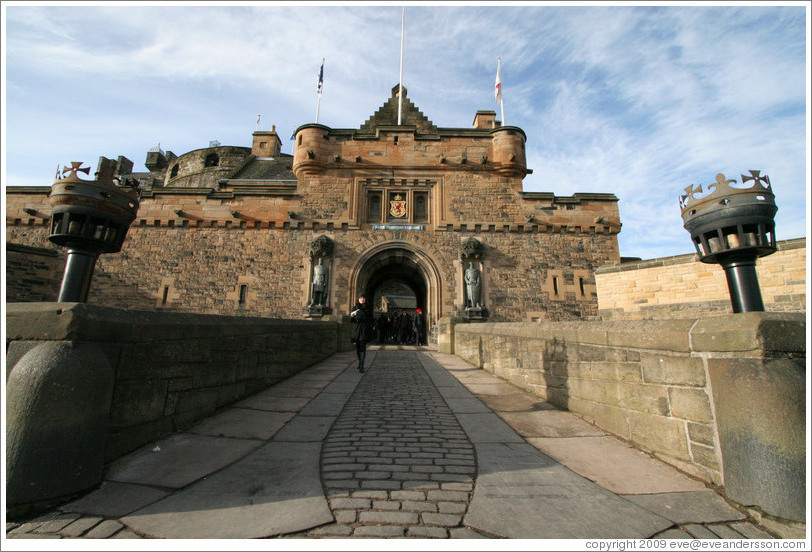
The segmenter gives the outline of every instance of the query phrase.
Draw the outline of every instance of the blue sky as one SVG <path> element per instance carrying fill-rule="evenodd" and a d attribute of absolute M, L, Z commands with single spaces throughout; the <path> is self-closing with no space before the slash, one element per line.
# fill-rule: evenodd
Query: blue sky
<path fill-rule="evenodd" d="M 678 196 L 687 185 L 711 183 L 719 171 L 734 179 L 754 168 L 770 176 L 779 209 L 776 219 L 778 240 L 806 236 L 809 210 L 808 101 L 809 12 L 807 2 L 763 6 L 701 3 L 594 5 L 531 3 L 467 4 L 407 3 L 403 80 L 411 100 L 439 127 L 470 127 L 476 110 L 499 110 L 493 94 L 497 57 L 501 57 L 505 123 L 523 128 L 527 135 L 527 161 L 533 173 L 524 180 L 524 190 L 570 195 L 581 191 L 617 194 L 623 229 L 619 237 L 621 255 L 651 258 L 693 252 L 689 236 L 682 226 Z M 148 149 L 158 144 L 178 155 L 218 140 L 225 145 L 250 146 L 259 113 L 261 130 L 276 124 L 285 153 L 291 153 L 290 135 L 298 126 L 315 121 L 317 74 L 322 58 L 326 58 L 319 123 L 336 128 L 357 128 L 385 102 L 399 77 L 401 7 L 371 3 L 272 3 L 196 5 L 192 3 L 33 4 L 4 2 L 3 186 L 51 184 L 57 167 L 79 160 L 95 169 L 98 157 L 128 156 L 141 171 Z"/>

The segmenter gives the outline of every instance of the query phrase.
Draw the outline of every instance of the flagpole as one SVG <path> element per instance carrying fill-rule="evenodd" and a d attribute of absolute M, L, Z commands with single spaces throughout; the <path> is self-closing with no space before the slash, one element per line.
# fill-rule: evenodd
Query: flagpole
<path fill-rule="evenodd" d="M 323 76 L 323 69 L 325 58 L 323 58 L 320 73 L 318 88 L 317 110 L 316 111 L 315 123 L 318 123 L 320 107 L 320 103 L 322 94 Z"/>
<path fill-rule="evenodd" d="M 399 99 L 398 104 L 398 126 L 402 125 L 401 124 L 402 104 L 402 99 L 403 95 L 402 91 L 403 69 L 403 56 L 404 48 L 405 26 L 405 5 L 402 11 L 402 30 L 401 41 L 400 64 L 399 87 L 398 95 Z"/>
<path fill-rule="evenodd" d="M 501 111 L 502 122 L 502 126 L 505 126 L 504 105 L 503 101 L 503 97 L 501 87 L 501 58 L 498 58 L 498 63 L 497 76 L 499 88 L 499 96 Z"/>

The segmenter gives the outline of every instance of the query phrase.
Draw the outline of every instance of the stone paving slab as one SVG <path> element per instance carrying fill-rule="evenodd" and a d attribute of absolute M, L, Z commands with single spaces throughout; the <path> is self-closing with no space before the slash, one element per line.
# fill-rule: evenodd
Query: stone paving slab
<path fill-rule="evenodd" d="M 306 405 L 312 399 L 306 398 L 284 397 L 273 396 L 263 392 L 243 400 L 236 403 L 235 407 L 256 409 L 277 412 L 297 412 Z"/>
<path fill-rule="evenodd" d="M 560 411 L 555 406 L 532 395 L 532 394 L 524 392 L 517 392 L 514 387 L 513 392 L 502 395 L 483 395 L 479 397 L 488 407 L 500 413 L 524 413 L 542 411 Z"/>
<path fill-rule="evenodd" d="M 243 439 L 251 439 L 268 440 L 282 428 L 295 414 L 294 412 L 268 412 L 254 409 L 236 408 L 231 408 L 223 412 L 208 418 L 191 428 L 190 433 L 201 435 L 208 435 L 218 437 L 229 437 Z"/>
<path fill-rule="evenodd" d="M 499 416 L 504 420 L 521 435 L 526 438 L 544 438 L 599 436 L 607 434 L 597 427 L 568 412 L 556 410 L 540 410 L 531 412 L 498 412 Z"/>
<path fill-rule="evenodd" d="M 712 490 L 703 490 L 701 491 L 677 492 L 630 496 L 626 496 L 627 499 L 680 525 L 691 523 L 715 523 L 729 521 L 738 521 L 746 519 L 745 515 L 729 505 L 722 497 Z"/>
<path fill-rule="evenodd" d="M 323 387 L 313 388 L 305 388 L 297 386 L 278 384 L 265 391 L 266 396 L 273 397 L 306 398 L 311 399 L 318 395 L 321 391 Z"/>
<path fill-rule="evenodd" d="M 352 392 L 344 393 L 329 393 L 325 390 L 301 410 L 299 414 L 303 416 L 329 416 L 333 417 L 338 415 L 344 407 Z"/>
<path fill-rule="evenodd" d="M 60 510 L 67 512 L 77 512 L 92 515 L 97 515 L 110 518 L 118 518 L 157 501 L 168 495 L 166 491 L 147 486 L 122 483 L 111 481 L 104 481 L 98 489 L 79 499 L 63 505 Z"/>
<path fill-rule="evenodd" d="M 528 442 L 552 458 L 584 477 L 617 494 L 645 494 L 687 491 L 704 491 L 708 488 L 702 483 L 682 474 L 673 468 L 612 436 L 596 436 L 561 438 L 529 438 Z"/>
<path fill-rule="evenodd" d="M 464 524 L 473 529 L 506 538 L 586 539 L 599 538 L 646 538 L 670 527 L 672 522 L 605 490 L 562 466 L 528 444 L 493 443 L 476 445 L 479 472 L 473 497 Z"/>
<path fill-rule="evenodd" d="M 500 417 L 493 413 L 455 413 L 460 424 L 472 443 L 476 444 L 483 443 L 519 443 L 524 444 L 525 440 L 500 418 Z"/>
<path fill-rule="evenodd" d="M 222 471 L 158 502 L 123 518 L 122 522 L 137 532 L 160 538 L 260 538 L 309 529 L 333 521 L 319 478 L 319 457 L 320 443 L 286 443 L 284 447 L 272 442 Z"/>
<path fill-rule="evenodd" d="M 482 414 L 491 412 L 492 411 L 478 399 L 474 397 L 462 398 L 448 398 L 444 396 L 444 398 L 449 407 L 457 414 L 468 414 L 477 413 Z"/>
<path fill-rule="evenodd" d="M 300 416 L 295 417 L 281 430 L 272 438 L 276 442 L 280 441 L 295 442 L 321 442 L 327 434 L 335 420 L 337 416 Z"/>
<path fill-rule="evenodd" d="M 104 479 L 114 481 L 172 488 L 181 488 L 236 461 L 261 445 L 261 441 L 178 433 L 142 448 L 112 463 L 106 471 Z"/>

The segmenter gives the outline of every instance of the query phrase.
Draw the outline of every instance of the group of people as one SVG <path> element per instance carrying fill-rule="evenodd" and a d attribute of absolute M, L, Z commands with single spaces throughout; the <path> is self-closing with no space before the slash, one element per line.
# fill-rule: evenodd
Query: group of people
<path fill-rule="evenodd" d="M 407 344 L 426 345 L 426 326 L 425 317 L 421 309 L 417 308 L 413 316 L 409 314 L 407 310 L 403 309 L 400 313 L 388 313 L 380 315 L 376 320 L 377 338 L 378 342 L 383 344 L 388 343 Z"/>
<path fill-rule="evenodd" d="M 372 304 L 367 301 L 366 293 L 361 292 L 349 315 L 354 325 L 352 331 L 351 340 L 356 346 L 359 372 L 364 373 L 364 367 L 367 343 L 376 340 L 381 344 L 390 343 L 426 345 L 427 341 L 425 316 L 420 308 L 416 309 L 413 317 L 404 309 L 398 314 L 381 314 L 376 321 Z"/>

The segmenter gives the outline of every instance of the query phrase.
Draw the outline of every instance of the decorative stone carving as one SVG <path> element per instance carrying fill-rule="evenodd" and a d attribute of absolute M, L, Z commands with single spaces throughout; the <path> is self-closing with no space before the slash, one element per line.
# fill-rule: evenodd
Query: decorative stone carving
<path fill-rule="evenodd" d="M 312 259 L 332 256 L 334 249 L 334 243 L 330 238 L 324 235 L 320 235 L 311 242 L 310 247 L 310 256 Z"/>
<path fill-rule="evenodd" d="M 469 238 L 461 245 L 461 256 L 462 260 L 481 259 L 484 252 L 484 247 L 482 243 L 475 238 Z"/>

